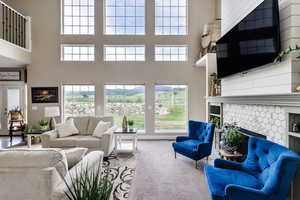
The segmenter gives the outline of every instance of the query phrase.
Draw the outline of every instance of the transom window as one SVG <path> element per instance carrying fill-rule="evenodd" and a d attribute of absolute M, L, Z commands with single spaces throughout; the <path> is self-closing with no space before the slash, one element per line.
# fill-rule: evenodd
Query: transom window
<path fill-rule="evenodd" d="M 158 35 L 186 35 L 187 33 L 187 0 L 155 0 L 155 34 Z"/>
<path fill-rule="evenodd" d="M 95 5 L 94 7 L 95 0 L 63 0 L 63 21 L 62 30 L 63 34 L 85 35 L 93 35 L 95 32 L 94 27 L 95 9 Z"/>
<path fill-rule="evenodd" d="M 155 46 L 155 61 L 187 61 L 187 46 L 166 46 L 159 45 Z"/>
<path fill-rule="evenodd" d="M 61 60 L 64 61 L 94 61 L 95 59 L 95 46 L 93 45 L 79 45 L 63 44 L 61 47 Z"/>
<path fill-rule="evenodd" d="M 84 116 L 95 116 L 95 86 L 93 85 L 64 85 L 63 88 L 63 113 L 64 119 L 69 118 L 67 117 Z"/>
<path fill-rule="evenodd" d="M 105 14 L 106 18 L 105 23 L 105 34 L 120 35 L 145 35 L 145 0 L 105 0 Z"/>
<path fill-rule="evenodd" d="M 141 45 L 133 46 L 113 46 L 107 45 L 105 46 L 104 47 L 104 57 L 105 61 L 145 61 L 145 46 Z"/>

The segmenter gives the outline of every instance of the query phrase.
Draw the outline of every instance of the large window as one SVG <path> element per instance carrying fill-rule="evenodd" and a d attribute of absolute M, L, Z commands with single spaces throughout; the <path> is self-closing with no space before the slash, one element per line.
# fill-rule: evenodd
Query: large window
<path fill-rule="evenodd" d="M 166 46 L 158 45 L 156 46 L 155 47 L 155 61 L 187 61 L 187 47 L 185 46 Z"/>
<path fill-rule="evenodd" d="M 106 18 L 105 23 L 105 34 L 120 35 L 145 35 L 145 0 L 105 0 L 105 14 Z"/>
<path fill-rule="evenodd" d="M 104 48 L 104 60 L 107 61 L 145 61 L 145 46 L 141 45 L 137 46 L 117 46 L 105 45 Z"/>
<path fill-rule="evenodd" d="M 105 101 L 106 99 L 105 108 L 105 115 L 113 115 L 116 123 L 117 127 L 121 128 L 122 124 L 123 116 L 126 115 L 129 120 L 134 120 L 134 127 L 140 130 L 144 130 L 145 126 L 145 85 L 105 85 Z"/>
<path fill-rule="evenodd" d="M 63 88 L 63 114 L 64 118 L 78 116 L 94 116 L 95 114 L 95 86 L 93 85 L 64 85 Z"/>
<path fill-rule="evenodd" d="M 95 0 L 63 0 L 63 8 L 62 33 L 65 34 L 86 35 L 91 35 L 95 33 L 94 27 L 95 9 L 95 5 L 94 7 Z"/>
<path fill-rule="evenodd" d="M 64 44 L 62 45 L 61 46 L 61 60 L 64 61 L 94 61 L 95 59 L 95 46 L 93 45 L 76 45 Z"/>
<path fill-rule="evenodd" d="M 187 108 L 188 100 L 188 87 L 185 85 L 156 85 L 155 88 L 155 127 L 156 131 L 183 131 L 185 132 L 187 128 L 187 113 L 188 106 Z"/>
<path fill-rule="evenodd" d="M 155 31 L 156 35 L 186 35 L 187 33 L 187 0 L 155 0 Z"/>

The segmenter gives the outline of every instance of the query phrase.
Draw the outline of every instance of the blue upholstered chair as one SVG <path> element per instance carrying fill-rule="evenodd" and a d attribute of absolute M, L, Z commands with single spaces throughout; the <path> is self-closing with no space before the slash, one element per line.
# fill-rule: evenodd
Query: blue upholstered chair
<path fill-rule="evenodd" d="M 240 163 L 220 159 L 216 159 L 213 166 L 209 165 L 205 166 L 205 173 L 207 181 L 213 200 L 284 200 L 287 195 L 299 163 L 300 163 L 300 157 L 294 152 L 278 144 L 256 137 L 250 137 L 248 144 L 248 154 L 246 160 Z"/>
<path fill-rule="evenodd" d="M 176 152 L 183 155 L 196 161 L 196 165 L 197 165 L 197 161 L 205 157 L 207 157 L 211 154 L 215 125 L 212 123 L 201 122 L 193 121 L 189 121 L 189 131 L 188 136 L 180 136 L 176 138 L 176 142 L 172 143 L 175 153 L 175 159 L 176 157 Z"/>

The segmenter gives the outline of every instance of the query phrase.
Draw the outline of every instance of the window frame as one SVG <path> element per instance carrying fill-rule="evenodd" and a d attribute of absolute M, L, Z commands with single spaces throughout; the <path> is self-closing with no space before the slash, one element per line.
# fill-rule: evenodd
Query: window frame
<path fill-rule="evenodd" d="M 154 47 L 154 62 L 165 63 L 182 63 L 189 62 L 189 45 L 164 45 L 156 44 Z M 161 48 L 168 47 L 176 47 L 180 48 L 181 47 L 185 47 L 185 60 L 174 60 L 174 61 L 170 59 L 171 60 L 164 61 L 166 60 L 156 60 L 156 55 L 157 57 L 156 50 L 157 47 L 163 47 Z M 169 55 L 172 56 L 172 54 Z M 178 55 L 179 57 L 179 54 Z"/>
<path fill-rule="evenodd" d="M 190 113 L 189 106 L 190 108 L 190 88 L 189 84 L 185 83 L 176 83 L 172 82 L 174 83 L 155 83 L 154 86 L 154 111 L 153 115 L 154 119 L 154 128 L 153 126 L 154 132 L 155 134 L 174 133 L 187 133 L 189 128 L 188 125 Z M 185 128 L 187 129 L 171 129 L 157 129 L 156 122 L 157 121 L 156 118 L 155 110 L 156 104 L 156 86 L 186 86 L 186 97 L 185 113 L 186 117 Z"/>
<path fill-rule="evenodd" d="M 86 115 L 89 116 L 93 117 L 96 116 L 96 106 L 97 108 L 96 101 L 97 103 L 96 99 L 97 93 L 96 84 L 90 83 L 92 84 L 62 84 L 61 87 L 61 117 L 62 121 L 66 120 L 65 119 L 65 100 L 64 102 L 65 98 L 65 86 L 94 86 L 95 91 L 94 92 L 94 111 L 93 115 Z M 74 117 L 82 117 L 80 116 L 71 116 Z"/>
<path fill-rule="evenodd" d="M 95 62 L 96 60 L 96 45 L 94 44 L 67 44 L 63 43 L 62 45 L 61 43 L 60 50 L 60 54 L 61 54 L 60 58 L 60 62 Z M 93 47 L 94 49 L 94 55 L 93 53 L 94 59 L 92 60 L 65 60 L 64 47 L 89 47 L 87 48 Z M 92 54 L 85 54 L 89 56 Z M 69 54 L 73 56 L 75 54 Z M 82 54 L 78 54 L 79 56 Z"/>
<path fill-rule="evenodd" d="M 140 37 L 138 36 L 143 36 L 147 35 L 147 16 L 148 18 L 147 13 L 148 13 L 147 8 L 148 10 L 147 5 L 147 0 L 143 0 L 144 2 L 144 33 L 142 34 L 125 34 L 127 33 L 121 34 L 112 34 L 106 33 L 106 4 L 107 0 L 103 0 L 103 27 L 102 34 L 105 36 L 135 36 Z M 126 18 L 126 16 L 121 16 L 124 17 Z M 125 28 L 127 27 L 125 26 L 124 26 Z M 136 17 L 138 16 L 133 16 Z M 126 24 L 126 19 L 125 22 Z M 136 8 L 136 5 L 135 6 Z"/>
<path fill-rule="evenodd" d="M 117 45 L 114 44 L 110 45 L 105 45 L 104 43 L 103 48 L 103 61 L 106 63 L 111 63 L 115 62 L 118 63 L 125 62 L 123 63 L 128 63 L 133 62 L 131 63 L 140 62 L 146 62 L 147 53 L 146 51 L 147 49 L 146 45 Z M 107 60 L 106 57 L 106 47 L 116 47 L 114 48 L 121 47 L 136 47 L 134 48 L 139 47 L 143 47 L 144 49 L 144 60 L 118 60 L 120 61 L 116 60 Z M 126 52 L 124 55 L 126 56 Z M 135 53 L 134 55 L 136 55 Z"/>
<path fill-rule="evenodd" d="M 98 16 L 97 13 L 97 2 L 96 0 L 92 0 L 94 1 L 94 14 L 93 19 L 94 17 L 94 23 L 93 28 L 94 26 L 94 32 L 93 34 L 87 33 L 83 34 L 77 33 L 78 34 L 70 33 L 65 33 L 65 0 L 61 0 L 60 11 L 61 15 L 60 18 L 60 33 L 61 35 L 72 36 L 95 36 L 97 31 L 97 26 L 96 28 L 97 21 L 98 20 L 96 20 Z M 87 25 L 88 27 L 90 26 L 88 25 Z M 89 15 L 88 18 L 90 17 Z M 89 7 L 88 5 L 87 7 Z"/>
<path fill-rule="evenodd" d="M 186 9 L 185 13 L 186 11 L 186 17 L 185 15 L 186 21 L 186 34 L 157 34 L 156 31 L 156 6 L 157 8 L 156 4 L 156 0 L 153 0 L 154 4 L 154 26 L 153 30 L 154 36 L 163 37 L 168 36 L 172 36 L 174 37 L 179 36 L 180 37 L 184 36 L 188 36 L 190 35 L 189 28 L 190 27 L 189 20 L 189 10 L 190 12 L 189 5 L 189 0 L 186 0 Z"/>

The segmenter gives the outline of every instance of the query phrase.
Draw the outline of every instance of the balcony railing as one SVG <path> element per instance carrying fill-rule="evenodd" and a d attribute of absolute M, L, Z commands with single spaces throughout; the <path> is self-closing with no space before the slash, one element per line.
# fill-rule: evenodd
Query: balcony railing
<path fill-rule="evenodd" d="M 6 4 L 0 1 L 0 38 L 23 48 L 30 49 L 31 49 L 31 34 L 30 36 L 31 30 L 31 24 L 30 17 L 27 17 L 23 15 Z"/>

